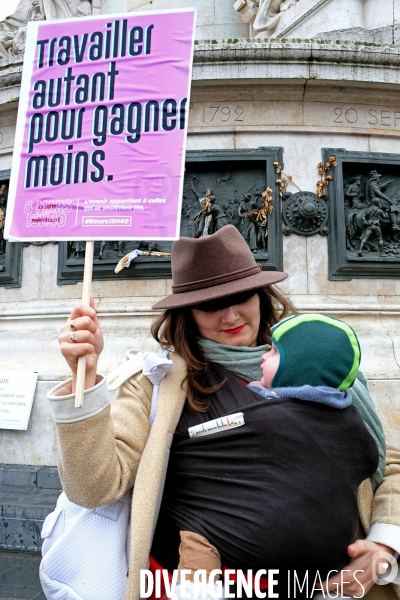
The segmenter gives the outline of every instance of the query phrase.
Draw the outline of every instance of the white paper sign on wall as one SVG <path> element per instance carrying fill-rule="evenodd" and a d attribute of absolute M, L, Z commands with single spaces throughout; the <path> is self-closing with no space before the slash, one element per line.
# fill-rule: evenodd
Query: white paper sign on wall
<path fill-rule="evenodd" d="M 4 429 L 27 430 L 37 381 L 38 373 L 29 371 L 0 371 L 0 428 Z"/>

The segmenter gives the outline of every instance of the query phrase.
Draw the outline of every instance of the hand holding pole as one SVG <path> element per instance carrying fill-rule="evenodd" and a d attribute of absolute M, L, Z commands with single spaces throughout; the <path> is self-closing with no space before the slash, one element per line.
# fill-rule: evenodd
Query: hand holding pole
<path fill-rule="evenodd" d="M 90 305 L 90 296 L 93 266 L 94 248 L 94 241 L 87 241 L 85 250 L 84 273 L 83 281 L 82 300 L 82 304 Z M 77 374 L 75 398 L 75 408 L 82 408 L 86 370 L 86 356 L 84 355 L 79 357 L 78 361 Z"/>

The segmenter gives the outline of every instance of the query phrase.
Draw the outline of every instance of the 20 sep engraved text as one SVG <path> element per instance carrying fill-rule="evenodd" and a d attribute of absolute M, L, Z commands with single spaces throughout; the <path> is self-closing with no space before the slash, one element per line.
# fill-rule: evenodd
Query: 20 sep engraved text
<path fill-rule="evenodd" d="M 365 125 L 366 123 L 371 126 L 385 127 L 390 128 L 400 129 L 400 111 L 379 108 L 362 110 L 351 107 L 347 108 L 337 107 L 334 110 L 334 117 L 333 122 L 337 124 L 352 125 L 357 123 L 361 126 Z"/>

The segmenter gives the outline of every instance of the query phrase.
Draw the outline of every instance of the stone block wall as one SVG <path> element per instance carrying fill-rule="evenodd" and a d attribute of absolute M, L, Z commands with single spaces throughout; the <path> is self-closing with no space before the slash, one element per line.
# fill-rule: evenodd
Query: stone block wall
<path fill-rule="evenodd" d="M 61 489 L 61 484 L 56 467 L 44 467 L 32 465 L 27 465 L 0 464 L 0 552 L 4 550 L 37 552 L 41 550 L 42 542 L 40 533 L 45 518 L 54 508 Z"/>

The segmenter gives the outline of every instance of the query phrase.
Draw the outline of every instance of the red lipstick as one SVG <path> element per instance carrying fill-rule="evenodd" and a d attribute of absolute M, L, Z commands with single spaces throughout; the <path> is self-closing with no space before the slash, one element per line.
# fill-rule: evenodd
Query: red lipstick
<path fill-rule="evenodd" d="M 223 332 L 229 334 L 229 335 L 233 335 L 241 332 L 245 326 L 245 324 L 242 325 L 237 327 L 233 329 L 229 329 L 223 330 Z"/>

